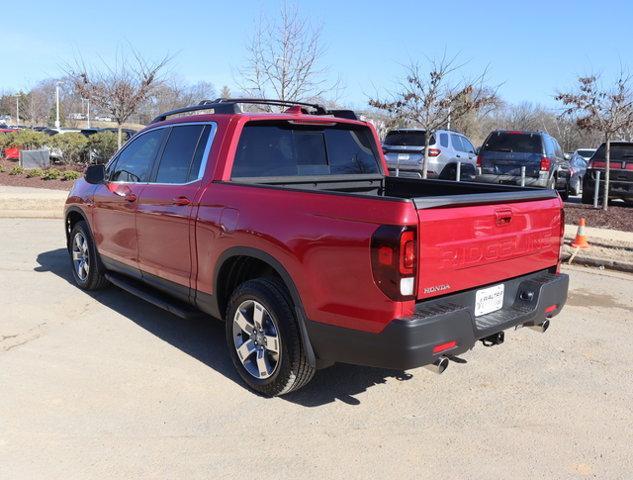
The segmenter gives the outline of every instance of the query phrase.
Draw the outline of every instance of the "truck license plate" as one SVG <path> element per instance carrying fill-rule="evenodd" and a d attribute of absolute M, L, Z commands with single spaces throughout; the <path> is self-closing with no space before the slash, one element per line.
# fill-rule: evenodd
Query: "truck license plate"
<path fill-rule="evenodd" d="M 498 285 L 479 290 L 476 293 L 475 316 L 481 316 L 501 309 L 503 305 L 504 291 L 504 284 Z"/>
<path fill-rule="evenodd" d="M 407 161 L 405 160 L 409 160 L 410 157 L 409 154 L 398 154 L 398 160 L 403 161 L 401 160 Z"/>

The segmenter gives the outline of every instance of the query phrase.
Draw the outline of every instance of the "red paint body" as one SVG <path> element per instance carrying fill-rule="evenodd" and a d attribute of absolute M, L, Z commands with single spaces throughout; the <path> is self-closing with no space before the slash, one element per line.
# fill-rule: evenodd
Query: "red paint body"
<path fill-rule="evenodd" d="M 389 201 L 377 196 L 335 195 L 321 191 L 294 190 L 231 183 L 230 174 L 241 130 L 246 122 L 261 120 L 296 120 L 308 123 L 331 123 L 333 118 L 289 113 L 281 114 L 198 115 L 164 122 L 148 127 L 185 122 L 216 122 L 217 130 L 202 179 L 187 185 L 121 184 L 89 185 L 82 179 L 77 181 L 67 201 L 67 207 L 78 206 L 89 222 L 101 255 L 190 289 L 190 298 L 198 293 L 216 294 L 215 276 L 221 254 L 234 247 L 249 247 L 270 255 L 286 270 L 295 284 L 307 317 L 313 321 L 374 333 L 380 332 L 394 319 L 408 317 L 413 311 L 416 301 L 395 301 L 387 297 L 375 283 L 370 258 L 371 237 L 381 225 L 412 226 L 417 233 L 417 299 L 421 300 L 503 280 L 558 265 L 559 260 L 561 203 L 559 199 L 491 205 L 467 206 L 417 210 L 412 201 Z M 364 122 L 336 118 L 335 122 L 359 124 L 371 128 L 378 147 L 381 142 L 372 126 Z M 383 171 L 388 172 L 383 155 L 379 152 Z M 446 289 L 432 290 L 439 285 L 449 285 Z"/>

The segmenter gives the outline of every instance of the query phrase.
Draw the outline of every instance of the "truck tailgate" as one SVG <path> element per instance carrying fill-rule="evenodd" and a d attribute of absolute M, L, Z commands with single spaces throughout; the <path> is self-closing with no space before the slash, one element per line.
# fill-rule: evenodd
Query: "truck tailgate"
<path fill-rule="evenodd" d="M 559 257 L 561 226 L 561 204 L 559 198 L 548 198 L 523 201 L 477 205 L 451 206 L 418 209 L 419 227 L 418 243 L 419 247 L 419 277 L 417 298 L 424 299 L 490 284 L 557 265 Z"/>

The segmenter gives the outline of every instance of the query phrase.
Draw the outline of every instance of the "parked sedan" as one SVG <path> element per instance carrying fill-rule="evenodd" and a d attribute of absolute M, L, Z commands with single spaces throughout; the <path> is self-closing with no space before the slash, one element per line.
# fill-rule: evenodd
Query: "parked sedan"
<path fill-rule="evenodd" d="M 570 165 L 569 190 L 572 195 L 579 195 L 582 190 L 583 178 L 586 172 L 588 162 L 580 152 L 583 150 L 576 150 L 569 161 Z"/>
<path fill-rule="evenodd" d="M 576 150 L 575 150 L 572 156 L 577 155 L 578 155 L 583 158 L 587 163 L 596 151 L 596 149 L 594 148 L 581 148 Z"/>

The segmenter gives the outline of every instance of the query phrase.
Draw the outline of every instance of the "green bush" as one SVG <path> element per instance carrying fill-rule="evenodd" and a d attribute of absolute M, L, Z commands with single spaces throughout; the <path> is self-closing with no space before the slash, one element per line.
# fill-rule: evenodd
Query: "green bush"
<path fill-rule="evenodd" d="M 91 135 L 88 139 L 88 148 L 91 158 L 91 163 L 102 164 L 100 163 L 105 163 L 116 153 L 118 144 L 117 138 L 117 134 L 113 132 L 105 131 Z"/>
<path fill-rule="evenodd" d="M 81 177 L 82 175 L 81 173 L 73 170 L 68 170 L 63 172 L 61 176 L 61 180 L 66 181 L 75 180 Z"/>
<path fill-rule="evenodd" d="M 24 173 L 24 171 L 23 167 L 19 166 L 15 166 L 10 170 L 9 175 L 20 175 Z"/>
<path fill-rule="evenodd" d="M 49 146 L 54 149 L 58 149 L 61 151 L 63 163 L 83 163 L 87 161 L 88 153 L 88 139 L 80 133 L 74 132 L 68 132 L 70 133 L 58 134 L 50 137 Z"/>
<path fill-rule="evenodd" d="M 28 178 L 37 177 L 41 177 L 43 176 L 45 172 L 43 169 L 39 168 L 33 168 L 35 169 L 30 169 L 26 171 L 26 177 Z"/>
<path fill-rule="evenodd" d="M 16 147 L 22 149 L 37 149 L 49 144 L 51 137 L 41 132 L 28 129 L 23 129 L 16 132 L 12 132 L 1 136 L 0 141 L 0 147 L 5 148 L 12 148 Z"/>
<path fill-rule="evenodd" d="M 11 132 L 13 133 L 0 133 L 0 156 L 4 156 L 4 150 L 10 146 L 14 140 L 16 133 Z"/>
<path fill-rule="evenodd" d="M 3 173 L 7 170 L 3 167 L 5 166 L 0 165 L 0 173 Z"/>
<path fill-rule="evenodd" d="M 41 178 L 44 180 L 55 180 L 60 179 L 62 175 L 62 171 L 58 169 L 55 168 L 51 168 L 46 170 L 45 171 Z"/>

